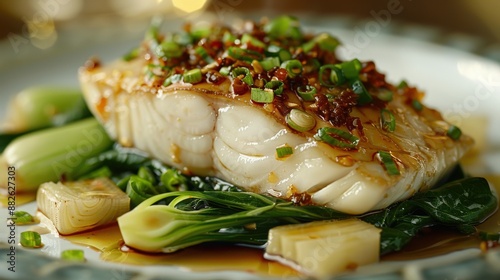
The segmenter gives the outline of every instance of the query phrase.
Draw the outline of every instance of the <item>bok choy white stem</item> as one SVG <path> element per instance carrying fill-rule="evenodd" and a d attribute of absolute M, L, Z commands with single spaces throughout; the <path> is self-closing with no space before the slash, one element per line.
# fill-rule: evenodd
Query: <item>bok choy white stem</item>
<path fill-rule="evenodd" d="M 85 120 L 72 123 L 66 126 L 42 130 L 27 134 L 17 138 L 7 146 L 0 158 L 0 187 L 7 188 L 7 170 L 9 166 L 16 168 L 16 183 L 18 192 L 24 192 L 33 191 L 37 189 L 41 183 L 52 181 L 58 181 L 62 175 L 72 170 L 87 158 L 92 157 L 103 152 L 111 147 L 112 141 L 96 119 L 90 118 Z"/>

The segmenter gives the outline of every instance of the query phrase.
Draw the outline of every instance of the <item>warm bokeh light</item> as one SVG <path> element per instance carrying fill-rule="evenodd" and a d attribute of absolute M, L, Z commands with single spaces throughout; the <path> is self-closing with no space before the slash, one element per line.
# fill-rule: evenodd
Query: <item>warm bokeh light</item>
<path fill-rule="evenodd" d="M 208 0 L 172 0 L 173 6 L 182 11 L 187 13 L 191 13 L 199 10 L 203 8 L 207 1 Z"/>

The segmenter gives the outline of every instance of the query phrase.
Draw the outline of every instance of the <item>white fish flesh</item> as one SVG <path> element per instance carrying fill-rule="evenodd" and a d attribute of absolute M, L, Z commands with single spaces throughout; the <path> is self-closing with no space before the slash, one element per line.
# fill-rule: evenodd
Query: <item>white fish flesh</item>
<path fill-rule="evenodd" d="M 141 54 L 130 61 L 118 60 L 106 66 L 94 65 L 80 69 L 80 81 L 86 100 L 95 116 L 100 120 L 111 137 L 124 146 L 137 148 L 187 174 L 216 176 L 235 184 L 246 190 L 294 200 L 298 203 L 323 205 L 346 213 L 359 214 L 386 207 L 395 202 L 407 199 L 417 192 L 430 188 L 449 171 L 472 145 L 472 139 L 464 134 L 454 138 L 448 135 L 451 125 L 441 118 L 440 113 L 421 104 L 422 93 L 411 87 L 398 88 L 385 82 L 384 76 L 377 72 L 371 62 L 363 62 L 359 75 L 372 97 L 371 104 L 350 106 L 347 111 L 347 122 L 336 124 L 331 118 L 342 102 L 349 102 L 339 97 L 345 92 L 352 94 L 348 85 L 343 87 L 326 88 L 304 70 L 305 81 L 318 89 L 314 101 L 305 101 L 292 90 L 293 84 L 285 82 L 285 90 L 270 103 L 260 103 L 251 100 L 250 91 L 244 94 L 236 92 L 234 82 L 244 76 L 220 76 L 219 72 L 224 63 L 223 59 L 201 65 L 202 80 L 191 83 L 182 80 L 169 85 L 160 84 L 154 79 L 163 76 L 163 71 L 151 78 L 151 65 L 162 60 L 155 60 L 153 50 L 143 47 Z M 355 147 L 338 147 L 318 138 L 317 132 L 324 127 L 335 127 L 357 138 Z M 293 108 L 298 108 L 314 117 L 316 122 L 310 130 L 302 132 L 291 128 L 286 121 L 286 112 Z M 262 70 L 251 63 L 239 61 L 240 65 L 249 69 L 254 81 L 253 87 L 258 86 Z M 292 148 L 293 154 L 280 158 L 276 154 L 277 148 L 284 145 Z M 382 109 L 391 112 L 385 117 L 393 119 L 394 130 L 387 128 L 388 123 L 381 120 Z M 219 52 L 222 58 L 232 57 L 225 48 Z M 392 100 L 388 101 L 378 95 L 390 92 Z M 380 151 L 390 154 L 389 162 L 383 160 Z M 274 69 L 274 75 L 273 80 L 279 80 L 280 73 Z M 216 83 L 211 81 L 212 75 L 220 80 Z M 332 136 L 338 140 L 347 141 L 336 135 Z M 333 105 L 324 109 L 325 102 Z M 389 172 L 389 164 L 395 172 Z"/>

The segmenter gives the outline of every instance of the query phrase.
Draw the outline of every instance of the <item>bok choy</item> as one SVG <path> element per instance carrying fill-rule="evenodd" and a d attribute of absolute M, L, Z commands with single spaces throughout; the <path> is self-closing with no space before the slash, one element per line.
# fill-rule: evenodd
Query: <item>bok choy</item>
<path fill-rule="evenodd" d="M 117 219 L 126 244 L 137 249 L 150 252 L 171 252 L 200 243 L 217 241 L 257 245 L 263 245 L 267 240 L 267 232 L 275 226 L 321 220 L 344 219 L 353 217 L 325 207 L 317 206 L 299 206 L 287 201 L 264 195 L 246 192 L 194 191 L 177 191 L 151 196 L 131 211 Z M 443 225 L 469 233 L 473 226 L 481 222 L 497 209 L 497 200 L 491 191 L 486 180 L 482 178 L 465 178 L 418 195 L 414 198 L 395 205 L 382 211 L 360 217 L 361 219 L 382 229 L 380 254 L 399 250 L 405 245 L 424 227 Z"/>

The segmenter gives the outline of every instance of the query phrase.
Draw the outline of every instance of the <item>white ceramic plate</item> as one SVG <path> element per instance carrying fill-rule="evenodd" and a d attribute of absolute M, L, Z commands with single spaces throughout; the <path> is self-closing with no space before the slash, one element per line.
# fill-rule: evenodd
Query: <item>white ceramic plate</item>
<path fill-rule="evenodd" d="M 427 92 L 425 103 L 441 110 L 446 117 L 460 125 L 472 116 L 484 116 L 487 120 L 487 133 L 488 147 L 480 161 L 480 171 L 491 174 L 500 174 L 500 118 L 498 111 L 500 106 L 500 65 L 477 56 L 449 48 L 408 38 L 341 29 L 331 28 L 328 19 L 315 21 L 315 26 L 307 26 L 309 30 L 327 31 L 340 38 L 344 44 L 339 51 L 341 57 L 346 59 L 357 57 L 363 60 L 375 60 L 380 71 L 386 73 L 389 81 L 396 83 L 403 79 Z M 0 96 L 0 110 L 4 110 L 9 97 L 24 88 L 36 85 L 63 85 L 78 86 L 76 75 L 78 67 L 90 56 L 97 55 L 107 61 L 120 56 L 138 44 L 142 36 L 139 27 L 125 35 L 120 28 L 107 28 L 103 30 L 90 30 L 83 28 L 78 33 L 63 33 L 60 40 L 51 50 L 41 51 L 28 45 L 20 47 L 17 54 L 9 41 L 2 42 L 0 46 L 2 61 L 0 68 L 0 84 L 2 88 Z M 2 228 L 0 239 L 1 263 L 0 268 L 2 274 L 9 278 L 42 277 L 66 277 L 72 275 L 94 279 L 131 279 L 139 274 L 146 279 L 158 275 L 175 278 L 252 279 L 259 276 L 242 272 L 226 271 L 203 273 L 193 273 L 174 267 L 148 266 L 141 267 L 99 262 L 98 253 L 88 248 L 84 248 L 88 263 L 84 265 L 73 265 L 61 264 L 55 260 L 63 249 L 79 247 L 51 234 L 43 235 L 44 248 L 37 251 L 30 250 L 26 251 L 17 246 L 17 273 L 7 273 L 6 256 L 8 249 L 1 245 L 7 241 L 7 232 Z M 374 265 L 360 269 L 358 274 L 344 276 L 345 279 L 365 279 L 366 275 L 403 279 L 415 277 L 437 279 L 444 276 L 453 278 L 459 266 L 461 276 L 471 271 L 470 267 L 496 275 L 493 267 L 500 259 L 499 253 L 490 254 L 487 260 L 480 258 L 478 250 L 467 250 L 428 260 L 406 263 L 397 262 Z M 35 202 L 17 208 L 33 213 L 36 209 Z M 0 217 L 3 222 L 7 217 L 7 211 L 0 208 Z M 436 271 L 437 264 L 448 269 Z M 17 227 L 18 235 L 24 228 Z M 54 257 L 45 259 L 42 255 Z M 468 267 L 462 262 L 470 262 Z M 481 275 L 474 272 L 473 276 Z"/>

